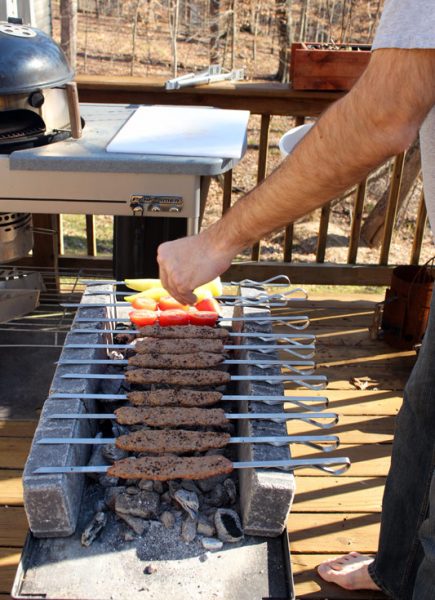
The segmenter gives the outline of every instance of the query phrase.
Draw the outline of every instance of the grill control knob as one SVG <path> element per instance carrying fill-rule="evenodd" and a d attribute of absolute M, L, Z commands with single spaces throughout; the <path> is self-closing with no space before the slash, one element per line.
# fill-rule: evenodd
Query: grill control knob
<path fill-rule="evenodd" d="M 180 212 L 180 208 L 176 206 L 173 206 L 169 208 L 169 212 L 174 213 L 178 213 Z"/>
<path fill-rule="evenodd" d="M 161 210 L 160 206 L 159 206 L 155 204 L 150 206 L 150 210 L 153 212 L 161 212 Z"/>
<path fill-rule="evenodd" d="M 30 105 L 34 108 L 39 108 L 43 105 L 45 100 L 44 96 L 42 92 L 36 91 L 38 92 L 33 92 L 29 97 L 28 101 Z"/>

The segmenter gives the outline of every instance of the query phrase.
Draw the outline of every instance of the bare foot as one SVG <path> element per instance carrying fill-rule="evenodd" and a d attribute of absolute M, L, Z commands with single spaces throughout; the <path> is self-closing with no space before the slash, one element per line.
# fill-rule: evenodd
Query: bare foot
<path fill-rule="evenodd" d="M 373 562 L 374 558 L 355 552 L 351 552 L 350 554 L 332 559 L 324 562 L 317 567 L 318 574 L 326 581 L 332 582 L 347 590 L 381 590 L 374 582 L 368 572 L 368 566 Z"/>

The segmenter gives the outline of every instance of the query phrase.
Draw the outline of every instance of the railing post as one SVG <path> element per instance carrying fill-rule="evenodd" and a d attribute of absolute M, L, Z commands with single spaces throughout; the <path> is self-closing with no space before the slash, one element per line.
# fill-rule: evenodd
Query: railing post
<path fill-rule="evenodd" d="M 357 189 L 352 220 L 351 230 L 348 253 L 348 264 L 354 264 L 356 263 L 360 234 L 363 210 L 365 199 L 367 184 L 367 178 L 364 181 L 360 183 Z"/>
<path fill-rule="evenodd" d="M 395 157 L 393 173 L 390 184 L 390 189 L 386 214 L 385 219 L 383 238 L 379 262 L 380 265 L 387 265 L 393 230 L 395 221 L 400 190 L 403 172 L 404 161 L 405 157 L 405 151 Z"/>
<path fill-rule="evenodd" d="M 329 222 L 330 213 L 331 205 L 330 201 L 321 208 L 321 213 L 317 246 L 316 255 L 316 262 L 323 263 L 325 259 L 325 255 L 327 240 L 327 233 Z"/>
<path fill-rule="evenodd" d="M 422 243 L 427 216 L 427 212 L 425 202 L 424 192 L 422 191 L 421 195 L 420 200 L 416 222 L 416 227 L 413 242 L 410 260 L 410 264 L 414 265 L 418 265 L 420 256 Z"/>
<path fill-rule="evenodd" d="M 222 216 L 228 211 L 231 206 L 232 181 L 232 176 L 233 174 L 232 169 L 224 173 L 224 188 L 223 197 Z"/>
<path fill-rule="evenodd" d="M 257 184 L 262 182 L 266 178 L 269 138 L 269 133 L 271 116 L 268 114 L 263 114 L 261 117 L 261 125 L 260 138 L 259 153 L 257 177 Z M 253 246 L 251 256 L 251 260 L 258 261 L 260 253 L 260 241 Z"/>
<path fill-rule="evenodd" d="M 86 215 L 86 230 L 87 252 L 88 256 L 96 256 L 97 254 L 96 244 L 95 227 L 95 215 Z"/>

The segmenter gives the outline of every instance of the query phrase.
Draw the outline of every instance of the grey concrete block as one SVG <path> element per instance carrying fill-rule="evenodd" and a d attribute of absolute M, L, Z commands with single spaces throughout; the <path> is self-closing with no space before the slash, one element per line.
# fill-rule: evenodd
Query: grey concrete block
<path fill-rule="evenodd" d="M 66 400 L 54 399 L 49 396 L 44 405 L 23 474 L 24 504 L 30 528 L 36 537 L 61 537 L 70 535 L 75 531 L 85 479 L 84 475 L 70 475 L 62 474 L 40 475 L 34 474 L 35 468 L 43 466 L 57 466 L 86 465 L 90 454 L 90 446 L 80 445 L 40 445 L 36 442 L 43 437 L 60 437 L 64 438 L 91 437 L 95 435 L 95 422 L 84 419 L 63 420 L 49 418 L 55 413 L 76 413 L 95 412 L 95 401 L 75 399 Z M 62 379 L 61 375 L 67 373 L 99 373 L 102 369 L 97 365 L 89 365 L 79 366 L 57 366 L 49 394 L 56 392 L 85 393 L 97 392 L 99 380 L 74 380 Z M 72 331 L 68 334 L 66 343 L 101 343 L 108 334 L 101 333 L 75 334 L 74 327 L 83 328 L 83 324 L 74 322 Z M 73 358 L 90 359 L 105 356 L 105 350 L 86 349 L 80 350 L 64 347 L 61 355 L 62 359 Z M 80 316 L 107 317 L 107 308 L 90 308 L 79 311 Z M 88 294 L 83 297 L 83 303 L 107 302 L 111 299 L 110 295 L 95 296 Z M 111 291 L 112 286 L 97 286 L 98 291 Z M 89 323 L 88 328 L 95 328 L 95 323 Z"/>
<path fill-rule="evenodd" d="M 294 473 L 268 469 L 244 469 L 239 472 L 240 497 L 244 530 L 246 534 L 272 537 L 280 535 L 284 530 L 295 492 Z M 281 382 L 267 383 L 267 375 L 281 374 L 280 366 L 273 366 L 262 369 L 250 366 L 241 366 L 240 374 L 262 375 L 265 381 L 254 381 L 250 380 L 238 382 L 238 394 L 246 396 L 266 395 L 279 396 L 284 395 L 284 387 Z M 291 459 L 289 446 L 278 447 L 262 444 L 247 444 L 238 446 L 238 458 L 242 461 L 282 460 Z M 249 436 L 274 435 L 279 436 L 287 435 L 285 422 L 261 421 L 238 421 L 238 436 Z M 241 404 L 240 410 L 244 412 L 282 413 L 282 405 L 269 405 L 249 400 Z M 239 357 L 255 360 L 271 360 L 279 358 L 276 352 L 264 354 L 257 351 L 243 350 L 239 352 Z M 268 317 L 270 313 L 269 308 L 245 307 L 243 309 L 237 308 L 236 312 L 248 316 Z M 272 332 L 270 324 L 257 324 L 245 320 L 243 331 L 264 332 Z M 240 344 L 258 344 L 265 343 L 255 337 L 251 338 L 241 337 Z M 246 297 L 258 295 L 258 291 L 248 288 L 241 288 L 241 293 Z"/>

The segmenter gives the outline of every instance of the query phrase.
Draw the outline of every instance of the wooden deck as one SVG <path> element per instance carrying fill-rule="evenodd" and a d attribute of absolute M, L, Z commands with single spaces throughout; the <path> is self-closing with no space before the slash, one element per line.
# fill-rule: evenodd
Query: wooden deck
<path fill-rule="evenodd" d="M 297 472 L 297 494 L 288 524 L 297 599 L 319 599 L 366 600 L 384 597 L 380 594 L 368 592 L 350 593 L 324 583 L 315 575 L 314 567 L 327 556 L 354 550 L 371 553 L 376 552 L 382 494 L 389 463 L 395 416 L 400 406 L 403 387 L 415 360 L 414 352 L 397 352 L 383 343 L 370 341 L 367 329 L 371 322 L 374 302 L 381 298 L 374 296 L 352 296 L 339 294 L 340 301 L 329 297 L 312 295 L 307 309 L 311 319 L 310 331 L 318 336 L 316 359 L 320 373 L 326 374 L 330 381 L 327 395 L 330 401 L 330 410 L 338 412 L 341 416 L 339 424 L 327 432 L 340 435 L 341 445 L 336 454 L 349 456 L 353 464 L 345 476 L 335 477 L 309 470 Z M 22 499 L 21 473 L 36 424 L 36 420 L 11 420 L 0 422 L 0 600 L 8 598 L 27 528 Z M 291 434 L 304 434 L 312 430 L 309 425 L 293 422 L 289 429 Z M 293 452 L 295 457 L 309 457 L 313 451 L 295 447 Z"/>

